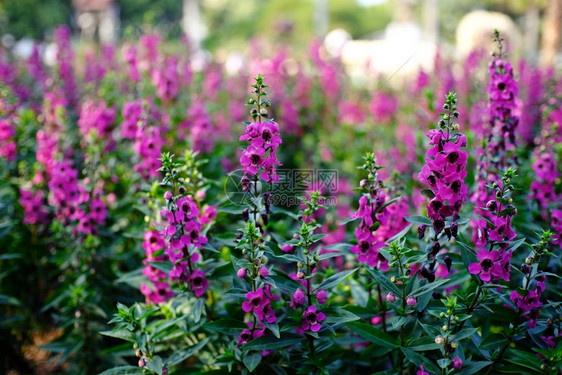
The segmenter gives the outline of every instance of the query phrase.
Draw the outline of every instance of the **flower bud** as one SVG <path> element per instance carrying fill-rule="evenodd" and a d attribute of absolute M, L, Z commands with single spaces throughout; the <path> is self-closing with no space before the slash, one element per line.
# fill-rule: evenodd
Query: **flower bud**
<path fill-rule="evenodd" d="M 529 265 L 532 264 L 533 261 L 531 257 L 527 257 L 525 260 L 525 263 Z"/>
<path fill-rule="evenodd" d="M 265 267 L 260 267 L 259 272 L 260 277 L 265 278 L 269 276 L 269 272 L 267 268 Z"/>
<path fill-rule="evenodd" d="M 237 271 L 237 277 L 241 278 L 242 279 L 246 278 L 247 274 L 247 269 L 245 266 Z"/>
<path fill-rule="evenodd" d="M 455 358 L 454 358 L 452 363 L 454 368 L 458 370 L 462 368 L 462 363 L 463 363 L 461 358 L 457 357 Z"/>
<path fill-rule="evenodd" d="M 386 295 L 386 300 L 391 303 L 395 301 L 396 298 L 394 294 L 392 293 L 390 293 Z"/>
<path fill-rule="evenodd" d="M 135 356 L 140 358 L 141 356 L 142 358 L 142 351 L 140 349 L 136 349 L 135 354 Z"/>
<path fill-rule="evenodd" d="M 297 274 L 297 278 L 302 279 L 304 279 L 305 276 L 303 271 L 298 271 Z"/>
<path fill-rule="evenodd" d="M 435 343 L 439 345 L 443 345 L 445 342 L 444 338 L 440 335 L 439 335 L 435 337 Z"/>
<path fill-rule="evenodd" d="M 495 200 L 491 200 L 487 202 L 486 207 L 487 209 L 492 211 L 496 209 L 497 207 L 497 202 Z"/>
<path fill-rule="evenodd" d="M 366 179 L 362 179 L 360 182 L 360 187 L 362 188 L 366 188 L 368 185 L 368 181 Z"/>
<path fill-rule="evenodd" d="M 171 200 L 173 196 L 172 192 L 170 191 L 166 191 L 164 194 L 164 198 L 167 200 Z"/>
<path fill-rule="evenodd" d="M 411 296 L 409 296 L 406 301 L 407 305 L 409 306 L 413 306 L 417 304 L 417 299 L 415 297 Z"/>
<path fill-rule="evenodd" d="M 184 194 L 185 194 L 187 190 L 186 189 L 183 185 L 181 186 L 180 186 L 178 190 L 179 194 L 183 195 Z"/>
<path fill-rule="evenodd" d="M 139 359 L 138 364 L 138 366 L 142 368 L 145 367 L 146 363 L 145 363 L 144 359 L 140 358 L 142 359 Z"/>

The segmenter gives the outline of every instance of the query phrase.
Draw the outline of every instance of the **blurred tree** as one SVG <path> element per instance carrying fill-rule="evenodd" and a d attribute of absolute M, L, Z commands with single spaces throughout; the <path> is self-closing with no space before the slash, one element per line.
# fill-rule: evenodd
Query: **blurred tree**
<path fill-rule="evenodd" d="M 315 0 L 246 0 L 242 2 L 238 0 L 205 0 L 202 5 L 203 14 L 209 31 L 209 35 L 204 44 L 207 49 L 225 48 L 230 49 L 243 47 L 252 36 L 259 36 L 273 40 L 282 40 L 296 47 L 304 47 L 315 34 L 314 23 Z M 383 30 L 392 18 L 393 1 L 383 1 L 379 5 L 363 6 L 353 0 L 328 0 L 328 30 L 341 28 L 349 32 L 353 38 L 365 38 L 375 32 Z"/>
<path fill-rule="evenodd" d="M 562 0 L 549 0 L 545 14 L 543 28 L 541 50 L 541 59 L 540 61 L 542 65 L 547 66 L 554 64 L 556 55 L 560 49 L 562 28 Z"/>
<path fill-rule="evenodd" d="M 18 39 L 24 37 L 31 37 L 37 39 L 44 39 L 45 33 L 53 29 L 58 25 L 63 24 L 70 24 L 72 11 L 71 8 L 71 0 L 0 0 L 0 34 L 10 34 Z"/>

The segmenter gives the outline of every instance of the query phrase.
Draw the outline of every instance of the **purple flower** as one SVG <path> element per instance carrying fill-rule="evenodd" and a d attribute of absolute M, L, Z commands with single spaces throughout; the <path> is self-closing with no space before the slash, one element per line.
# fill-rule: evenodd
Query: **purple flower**
<path fill-rule="evenodd" d="M 264 296 L 264 292 L 262 288 L 260 288 L 255 291 L 251 291 L 246 294 L 247 301 L 242 302 L 242 308 L 245 312 L 249 312 L 258 308 L 267 302 Z"/>
<path fill-rule="evenodd" d="M 490 282 L 492 276 L 498 276 L 498 266 L 496 263 L 500 256 L 500 251 L 489 251 L 485 249 L 481 249 L 477 251 L 477 256 L 480 262 L 471 263 L 468 268 L 469 272 L 472 274 L 479 274 L 482 281 L 486 282 Z"/>
<path fill-rule="evenodd" d="M 417 371 L 416 375 L 430 375 L 429 373 L 425 372 L 423 365 L 420 365 L 420 370 Z"/>
<path fill-rule="evenodd" d="M 303 305 L 306 297 L 303 291 L 299 287 L 293 294 L 292 299 L 290 305 L 291 308 L 295 309 L 298 307 Z"/>
<path fill-rule="evenodd" d="M 209 282 L 205 277 L 205 273 L 200 270 L 194 270 L 190 277 L 189 276 L 190 288 L 196 297 L 201 297 L 205 292 L 209 286 Z"/>
<path fill-rule="evenodd" d="M 463 361 L 462 360 L 460 357 L 455 357 L 452 362 L 454 368 L 458 370 L 462 368 Z"/>
<path fill-rule="evenodd" d="M 310 329 L 313 332 L 318 332 L 321 327 L 320 322 L 324 321 L 326 317 L 324 313 L 320 312 L 317 312 L 317 308 L 313 305 L 311 305 L 304 311 L 302 320 L 301 327 L 305 331 Z"/>
<path fill-rule="evenodd" d="M 327 292 L 321 289 L 316 292 L 316 296 L 317 301 L 320 305 L 324 305 L 326 303 L 327 297 Z"/>

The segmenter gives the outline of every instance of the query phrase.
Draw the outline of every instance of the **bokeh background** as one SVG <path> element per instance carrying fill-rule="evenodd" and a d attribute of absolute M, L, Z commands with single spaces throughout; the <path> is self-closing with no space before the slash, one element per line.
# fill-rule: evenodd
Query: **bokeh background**
<path fill-rule="evenodd" d="M 546 66 L 560 63 L 562 0 L 277 0 L 0 0 L 0 31 L 2 46 L 13 50 L 18 57 L 25 58 L 31 54 L 34 42 L 40 42 L 46 63 L 54 63 L 54 50 L 50 44 L 53 31 L 57 25 L 66 24 L 71 27 L 78 52 L 102 44 L 136 40 L 143 34 L 156 32 L 168 41 L 169 48 L 185 48 L 180 39 L 187 37 L 194 53 L 201 59 L 227 63 L 227 70 L 234 73 L 240 68 L 244 57 L 256 46 L 249 42 L 255 40 L 267 41 L 266 46 L 262 42 L 259 47 L 274 49 L 289 45 L 294 56 L 306 56 L 305 50 L 313 39 L 322 41 L 331 55 L 341 57 L 349 73 L 360 78 L 369 73 L 406 73 L 422 67 L 429 71 L 437 45 L 449 56 L 463 58 L 470 50 L 488 43 L 491 27 L 501 28 L 510 39 L 511 55 L 516 58 L 524 55 L 526 60 Z"/>

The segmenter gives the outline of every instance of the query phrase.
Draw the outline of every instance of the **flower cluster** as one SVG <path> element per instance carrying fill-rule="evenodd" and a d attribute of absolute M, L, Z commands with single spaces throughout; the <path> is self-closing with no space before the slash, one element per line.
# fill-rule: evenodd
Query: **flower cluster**
<path fill-rule="evenodd" d="M 548 251 L 548 247 L 552 240 L 552 233 L 549 231 L 544 231 L 539 242 L 532 246 L 532 255 L 526 258 L 520 269 L 524 275 L 522 287 L 513 290 L 510 296 L 511 301 L 514 303 L 519 315 L 527 318 L 529 328 L 535 328 L 537 323 L 537 319 L 540 313 L 542 304 L 539 297 L 544 293 L 546 285 L 546 277 L 543 273 L 539 271 L 537 266 L 541 259 Z"/>
<path fill-rule="evenodd" d="M 167 203 L 167 208 L 161 211 L 161 215 L 166 221 L 161 233 L 167 240 L 165 252 L 173 265 L 169 275 L 172 281 L 179 281 L 181 286 L 187 284 L 196 297 L 201 297 L 208 288 L 209 284 L 204 272 L 195 267 L 200 258 L 198 251 L 207 242 L 207 238 L 201 234 L 202 226 L 198 219 L 199 215 L 199 208 L 192 196 L 187 194 L 186 188 L 182 185 L 177 186 L 179 179 L 178 163 L 174 162 L 171 154 L 162 154 L 162 166 L 159 170 L 166 175 L 163 181 L 165 185 L 171 182 L 173 187 L 178 190 L 174 193 L 169 190 L 163 195 Z"/>
<path fill-rule="evenodd" d="M 105 102 L 95 102 L 91 100 L 87 100 L 82 106 L 78 123 L 79 128 L 82 135 L 85 139 L 90 141 L 96 138 L 106 139 L 110 136 L 116 116 L 116 110 L 110 107 L 108 108 Z"/>
<path fill-rule="evenodd" d="M 488 89 L 488 105 L 486 110 L 487 122 L 483 127 L 481 134 L 482 147 L 478 150 L 476 183 L 477 188 L 471 198 L 475 205 L 474 216 L 488 217 L 488 213 L 482 209 L 493 197 L 493 193 L 488 186 L 498 181 L 495 171 L 503 171 L 509 166 L 517 163 L 517 157 L 511 154 L 516 145 L 515 132 L 519 121 L 514 112 L 517 105 L 516 100 L 518 93 L 518 82 L 514 79 L 513 66 L 508 62 L 504 61 L 503 40 L 496 30 L 495 39 L 499 52 L 493 54 L 494 59 L 489 66 L 489 72 L 491 79 Z M 471 226 L 473 233 L 472 241 L 477 241 L 478 234 L 481 230 L 476 219 L 471 219 Z"/>
<path fill-rule="evenodd" d="M 149 230 L 144 233 L 144 240 L 142 244 L 147 256 L 143 262 L 144 266 L 143 273 L 154 286 L 154 291 L 147 284 L 141 284 L 141 293 L 145 296 L 147 305 L 149 303 L 157 304 L 165 302 L 173 296 L 173 292 L 170 285 L 166 280 L 168 276 L 166 273 L 150 265 L 150 262 L 157 261 L 165 261 L 167 257 L 163 254 L 158 255 L 166 246 L 165 240 L 160 232 L 153 230 Z"/>
<path fill-rule="evenodd" d="M 48 218 L 48 212 L 46 207 L 44 203 L 44 190 L 39 190 L 35 192 L 21 188 L 20 191 L 20 197 L 19 201 L 24 209 L 24 223 L 33 225 L 46 223 Z"/>
<path fill-rule="evenodd" d="M 16 144 L 14 140 L 16 133 L 15 128 L 9 119 L 0 119 L 0 156 L 10 161 L 14 160 L 16 156 Z"/>
<path fill-rule="evenodd" d="M 256 99 L 250 99 L 248 103 L 251 105 L 256 104 L 257 108 L 253 108 L 251 112 L 253 122 L 247 124 L 245 134 L 240 137 L 241 141 L 245 140 L 249 143 L 246 149 L 244 149 L 240 161 L 243 167 L 243 174 L 250 176 L 259 176 L 269 183 L 273 183 L 279 181 L 279 177 L 276 172 L 276 167 L 281 165 L 276 156 L 276 150 L 281 142 L 279 127 L 277 123 L 269 119 L 262 123 L 263 118 L 268 118 L 268 110 L 265 108 L 270 106 L 270 100 L 263 98 L 267 95 L 263 89 L 269 86 L 264 84 L 261 75 L 255 78 L 256 83 L 252 85 Z"/>
<path fill-rule="evenodd" d="M 97 225 L 104 225 L 107 214 L 107 209 L 105 203 L 101 200 L 102 194 L 103 181 L 100 180 L 91 193 L 85 187 L 79 183 L 77 170 L 73 168 L 69 162 L 65 161 L 60 161 L 55 163 L 52 173 L 48 182 L 48 186 L 50 191 L 49 202 L 55 209 L 55 214 L 58 220 L 67 225 L 76 223 L 76 227 L 73 229 L 75 234 L 79 232 L 86 235 L 97 235 L 98 232 Z M 89 180 L 83 180 L 87 183 Z"/>
<path fill-rule="evenodd" d="M 242 310 L 248 313 L 253 312 L 259 321 L 265 321 L 270 324 L 275 323 L 277 319 L 275 312 L 271 305 L 274 300 L 279 300 L 279 297 L 275 296 L 271 293 L 271 285 L 266 283 L 264 287 L 256 289 L 255 291 L 249 291 L 246 295 L 246 300 L 242 304 Z"/>
<path fill-rule="evenodd" d="M 480 209 L 487 213 L 486 217 L 478 220 L 478 230 L 476 244 L 479 250 L 477 252 L 478 262 L 471 263 L 468 268 L 469 272 L 473 274 L 479 274 L 480 279 L 486 283 L 491 282 L 496 283 L 500 278 L 509 282 L 510 274 L 510 262 L 512 255 L 512 250 L 508 250 L 510 242 L 516 237 L 516 233 L 512 230 L 512 216 L 516 215 L 517 211 L 513 203 L 512 193 L 513 189 L 511 181 L 515 174 L 515 170 L 508 168 L 502 176 L 502 180 L 492 185 L 496 193 L 494 198 L 487 202 L 486 206 Z"/>
<path fill-rule="evenodd" d="M 58 72 L 58 76 L 61 80 L 65 98 L 71 104 L 75 103 L 77 99 L 77 92 L 72 65 L 73 57 L 73 53 L 71 45 L 71 32 L 69 26 L 59 26 L 54 33 L 54 38 L 56 45 L 56 60 Z"/>
<path fill-rule="evenodd" d="M 199 152 L 206 153 L 213 150 L 214 144 L 212 135 L 214 128 L 209 115 L 206 110 L 204 103 L 200 98 L 196 98 L 190 105 L 187 118 L 185 122 L 186 125 L 189 129 L 189 134 L 191 138 L 191 144 L 193 149 Z"/>
<path fill-rule="evenodd" d="M 179 82 L 178 65 L 178 60 L 177 56 L 171 56 L 167 58 L 159 68 L 154 69 L 152 72 L 152 81 L 156 89 L 157 96 L 165 102 L 172 100 L 176 97 L 179 91 L 178 82 Z"/>
<path fill-rule="evenodd" d="M 254 318 L 251 322 L 247 322 L 249 329 L 245 329 L 238 335 L 238 346 L 243 345 L 252 339 L 261 336 L 265 333 L 265 324 L 272 324 L 276 322 L 277 318 L 272 303 L 280 298 L 272 293 L 271 286 L 267 281 L 269 274 L 269 270 L 265 265 L 267 262 L 262 244 L 263 240 L 260 230 L 253 221 L 248 221 L 243 229 L 238 243 L 237 248 L 242 250 L 242 254 L 246 256 L 237 272 L 237 275 L 240 279 L 247 280 L 252 289 L 246 293 L 245 300 L 242 304 L 242 310 L 247 313 L 251 313 Z"/>
<path fill-rule="evenodd" d="M 448 93 L 443 109 L 447 111 L 439 122 L 439 128 L 430 130 L 427 136 L 430 140 L 431 149 L 427 153 L 426 163 L 419 174 L 419 180 L 431 189 L 427 193 L 432 197 L 427 207 L 427 213 L 433 224 L 433 228 L 437 237 L 445 227 L 446 219 L 452 217 L 451 229 L 455 228 L 461 207 L 466 200 L 468 191 L 464 181 L 467 174 L 466 167 L 468 153 L 460 148 L 466 147 L 466 138 L 463 134 L 458 132 L 459 126 L 452 121 L 460 116 L 456 106 L 456 98 L 454 93 Z"/>
<path fill-rule="evenodd" d="M 362 263 L 366 263 L 371 267 L 377 267 L 382 270 L 388 270 L 388 260 L 378 250 L 385 246 L 385 242 L 376 236 L 376 232 L 379 227 L 386 224 L 388 217 L 388 211 L 386 206 L 387 196 L 382 186 L 382 182 L 378 178 L 378 170 L 383 167 L 377 165 L 375 157 L 373 153 L 368 153 L 362 158 L 366 161 L 360 169 L 368 170 L 368 178 L 361 181 L 359 186 L 365 191 L 359 200 L 359 206 L 358 210 L 353 217 L 362 220 L 354 233 L 358 243 L 350 248 L 351 252 L 358 255 L 358 261 Z"/>

